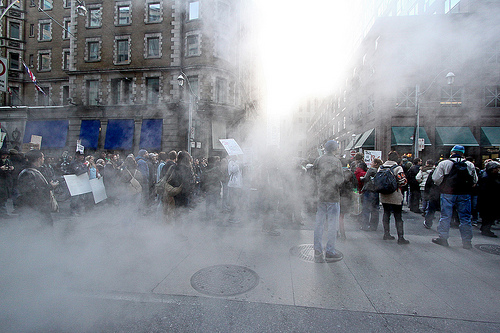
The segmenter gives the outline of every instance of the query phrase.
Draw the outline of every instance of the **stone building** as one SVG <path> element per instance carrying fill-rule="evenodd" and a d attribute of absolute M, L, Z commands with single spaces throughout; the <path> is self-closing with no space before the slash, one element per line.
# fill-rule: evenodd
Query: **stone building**
<path fill-rule="evenodd" d="M 331 138 L 339 140 L 346 155 L 361 150 L 379 150 L 385 157 L 390 150 L 396 150 L 402 154 L 417 155 L 425 160 L 448 156 L 451 147 L 457 143 L 466 146 L 466 154 L 474 156 L 477 162 L 485 159 L 498 157 L 500 144 L 500 90 L 499 81 L 500 69 L 498 4 L 473 1 L 455 2 L 457 6 L 461 5 L 461 12 L 455 6 L 445 13 L 434 10 L 433 15 L 404 15 L 378 18 L 363 38 L 356 52 L 351 70 L 346 78 L 344 86 L 325 100 L 326 107 L 317 109 L 308 131 L 315 139 L 310 148 L 312 152 L 324 141 Z M 422 146 L 415 145 L 416 138 L 423 139 Z M 447 79 L 454 76 L 454 82 L 450 85 Z"/>
<path fill-rule="evenodd" d="M 78 139 L 89 150 L 119 150 L 129 152 L 144 148 L 153 151 L 191 149 L 194 157 L 201 157 L 224 153 L 218 139 L 239 136 L 238 124 L 244 119 L 255 102 L 255 97 L 251 96 L 251 61 L 245 51 L 246 22 L 243 16 L 245 3 L 238 0 L 127 0 L 120 1 L 39 0 L 21 0 L 19 5 L 10 9 L 2 23 L 3 33 L 1 54 L 9 58 L 9 85 L 11 93 L 3 94 L 0 120 L 3 130 L 8 134 L 7 145 L 12 147 L 30 141 L 31 134 L 42 135 L 42 148 L 55 150 L 74 149 Z M 40 90 L 36 88 L 23 65 L 23 61 L 35 76 Z M 190 115 L 192 119 L 192 126 L 188 131 Z M 184 85 L 178 84 L 181 77 Z M 18 27 L 19 33 L 13 32 Z"/>

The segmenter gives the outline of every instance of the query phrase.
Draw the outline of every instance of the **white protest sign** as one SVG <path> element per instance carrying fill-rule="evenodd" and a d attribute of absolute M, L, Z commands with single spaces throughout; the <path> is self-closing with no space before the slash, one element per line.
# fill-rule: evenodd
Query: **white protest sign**
<path fill-rule="evenodd" d="M 381 151 L 364 150 L 364 162 L 367 164 L 368 168 L 376 157 L 377 158 L 381 159 L 382 153 Z"/>
<path fill-rule="evenodd" d="M 242 150 L 238 144 L 234 139 L 219 139 L 219 140 L 225 149 L 229 156 L 239 155 L 243 155 L 244 154 Z"/>
<path fill-rule="evenodd" d="M 34 135 L 33 136 L 32 134 L 30 143 L 39 145 L 41 147 L 42 140 L 42 136 Z"/>
<path fill-rule="evenodd" d="M 103 180 L 102 176 L 101 178 L 96 178 L 92 179 L 89 181 L 90 185 L 91 186 L 95 204 L 96 204 L 106 199 L 107 197 L 103 181 Z"/>
<path fill-rule="evenodd" d="M 92 189 L 89 180 L 88 173 L 83 174 L 79 176 L 73 175 L 64 175 L 65 180 L 69 191 L 72 197 L 73 196 L 74 196 L 87 193 L 92 192 Z"/>

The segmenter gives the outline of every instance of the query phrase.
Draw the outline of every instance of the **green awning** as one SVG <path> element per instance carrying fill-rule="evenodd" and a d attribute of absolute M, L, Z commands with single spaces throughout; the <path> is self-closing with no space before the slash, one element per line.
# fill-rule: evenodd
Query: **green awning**
<path fill-rule="evenodd" d="M 346 147 L 345 150 L 351 150 L 356 142 L 356 138 L 357 140 L 356 136 L 355 139 L 354 137 Z"/>
<path fill-rule="evenodd" d="M 413 139 L 415 127 L 392 127 L 391 140 L 391 146 L 412 146 L 414 143 Z M 431 145 L 431 142 L 425 130 L 423 127 L 419 127 L 419 138 L 423 138 L 426 145 Z"/>
<path fill-rule="evenodd" d="M 490 147 L 495 147 L 500 146 L 500 127 L 481 127 L 481 136 L 480 143 L 481 141 L 481 146 Z"/>
<path fill-rule="evenodd" d="M 436 127 L 436 145 L 451 146 L 457 145 L 468 146 L 479 146 L 469 127 Z"/>
<path fill-rule="evenodd" d="M 354 147 L 355 149 L 360 148 L 366 149 L 369 148 L 374 149 L 375 145 L 375 132 L 373 128 L 363 133 L 359 139 L 356 143 Z"/>

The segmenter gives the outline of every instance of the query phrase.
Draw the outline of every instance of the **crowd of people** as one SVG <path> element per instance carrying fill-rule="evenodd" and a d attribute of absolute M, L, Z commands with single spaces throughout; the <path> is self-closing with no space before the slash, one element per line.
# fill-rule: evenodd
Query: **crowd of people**
<path fill-rule="evenodd" d="M 0 216 L 7 219 L 17 213 L 28 214 L 46 224 L 53 225 L 52 213 L 58 210 L 58 201 L 70 200 L 70 214 L 81 215 L 94 208 L 95 204 L 91 193 L 71 196 L 65 183 L 65 175 L 88 175 L 89 180 L 102 178 L 108 198 L 100 205 L 135 207 L 138 214 L 149 215 L 161 211 L 166 222 L 170 223 L 197 207 L 201 207 L 207 220 L 218 220 L 225 214 L 228 223 L 240 223 L 243 218 L 251 217 L 262 222 L 262 231 L 278 237 L 277 226 L 281 218 L 301 226 L 308 212 L 316 214 L 314 233 L 314 252 L 316 260 L 337 261 L 343 256 L 335 247 L 337 237 L 345 239 L 344 215 L 353 214 L 362 231 L 376 231 L 379 227 L 379 208 L 383 207 L 382 221 L 383 239 L 388 241 L 397 239 L 391 233 L 390 219 L 394 216 L 398 245 L 410 244 L 404 235 L 403 206 L 406 202 L 411 211 L 423 215 L 425 228 L 432 228 L 436 211 L 441 211 L 437 230 L 440 236 L 431 240 L 438 245 L 448 246 L 449 228 L 455 226 L 459 228 L 464 248 L 471 248 L 472 225 L 481 224 L 481 235 L 497 238 L 491 228 L 500 215 L 493 204 L 500 187 L 500 162 L 486 159 L 483 170 L 474 166 L 473 159 L 464 157 L 465 148 L 457 145 L 450 151 L 450 157 L 439 161 L 427 160 L 424 165 L 419 157 L 412 161 L 394 151 L 389 153 L 385 162 L 376 157 L 368 167 L 361 152 L 350 159 L 340 158 L 338 143 L 332 140 L 324 144 L 324 154 L 313 162 L 282 163 L 278 157 L 256 164 L 244 163 L 235 156 L 194 159 L 185 151 L 150 153 L 143 149 L 123 157 L 117 152 L 102 152 L 86 155 L 80 152 L 73 154 L 65 152 L 59 157 L 47 157 L 39 150 L 31 150 L 23 154 L 13 150 L 0 152 Z M 7 213 L 6 202 L 11 197 L 15 211 Z M 324 226 L 328 226 L 327 241 L 325 248 L 322 243 Z"/>

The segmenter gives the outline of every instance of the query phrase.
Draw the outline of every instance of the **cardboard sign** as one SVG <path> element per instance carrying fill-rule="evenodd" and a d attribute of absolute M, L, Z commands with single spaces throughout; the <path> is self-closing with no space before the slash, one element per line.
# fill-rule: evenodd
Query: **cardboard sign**
<path fill-rule="evenodd" d="M 234 139 L 219 139 L 219 140 L 225 149 L 229 156 L 239 155 L 243 155 L 244 154 L 242 150 L 238 144 Z"/>
<path fill-rule="evenodd" d="M 96 204 L 108 198 L 105 189 L 102 176 L 101 178 L 95 178 L 89 181 L 90 185 L 91 186 L 95 204 Z"/>
<path fill-rule="evenodd" d="M 69 191 L 72 197 L 73 196 L 92 192 L 92 188 L 90 184 L 88 175 L 89 174 L 85 173 L 79 176 L 73 175 L 64 175 L 65 180 Z"/>
<path fill-rule="evenodd" d="M 383 152 L 379 151 L 365 150 L 364 155 L 364 161 L 367 165 L 369 167 L 375 158 L 377 158 L 381 159 L 382 153 Z"/>

